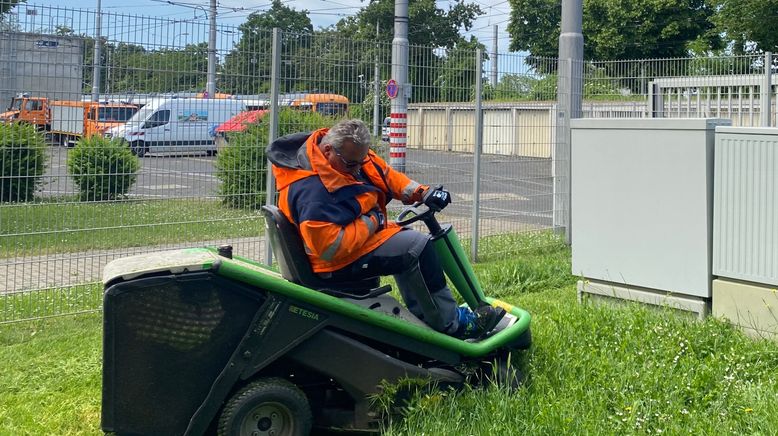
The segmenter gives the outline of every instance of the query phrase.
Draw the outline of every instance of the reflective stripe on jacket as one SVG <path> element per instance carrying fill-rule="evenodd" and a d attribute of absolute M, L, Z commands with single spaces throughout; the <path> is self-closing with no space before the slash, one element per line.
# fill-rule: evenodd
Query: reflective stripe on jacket
<path fill-rule="evenodd" d="M 360 257 L 374 250 L 401 229 L 393 222 L 379 223 L 379 213 L 386 218 L 386 204 L 394 198 L 406 204 L 421 200 L 422 194 L 428 187 L 412 180 L 402 173 L 394 170 L 375 153 L 369 151 L 369 162 L 362 166 L 362 173 L 371 183 L 361 182 L 351 175 L 338 172 L 330 166 L 317 145 L 329 129 L 320 129 L 313 132 L 289 135 L 278 139 L 268 147 L 267 155 L 272 164 L 279 194 L 278 206 L 288 219 L 297 226 L 314 271 L 320 273 L 338 270 L 352 263 Z"/>

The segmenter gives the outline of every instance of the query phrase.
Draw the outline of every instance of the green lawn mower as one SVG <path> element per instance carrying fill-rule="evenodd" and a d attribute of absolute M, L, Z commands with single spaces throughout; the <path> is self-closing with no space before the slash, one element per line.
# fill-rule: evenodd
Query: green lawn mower
<path fill-rule="evenodd" d="M 391 286 L 379 286 L 379 278 L 331 285 L 312 272 L 297 231 L 275 207 L 264 206 L 268 237 L 277 258 L 280 273 L 254 261 L 233 255 L 230 246 L 187 249 L 152 253 L 115 260 L 105 267 L 102 430 L 119 434 L 145 435 L 208 434 L 252 436 L 305 435 L 314 429 L 379 430 L 381 418 L 370 402 L 385 384 L 411 379 L 428 380 L 430 386 L 464 386 L 491 370 L 496 377 L 506 370 L 510 352 L 530 347 L 530 314 L 513 305 L 485 296 L 451 225 L 440 226 L 433 211 L 418 203 L 405 209 L 397 219 L 400 226 L 423 220 L 429 230 L 448 277 L 469 308 L 490 304 L 508 312 L 489 336 L 476 340 L 462 340 L 434 331 L 414 316 L 388 293 Z"/>

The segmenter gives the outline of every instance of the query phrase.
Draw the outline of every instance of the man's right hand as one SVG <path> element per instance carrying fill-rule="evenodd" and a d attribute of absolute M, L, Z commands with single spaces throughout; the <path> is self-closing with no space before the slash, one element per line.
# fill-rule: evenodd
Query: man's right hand
<path fill-rule="evenodd" d="M 437 188 L 431 188 L 426 191 L 423 197 L 423 203 L 436 212 L 439 212 L 449 204 L 451 203 L 451 196 L 449 192 L 441 187 Z"/>
<path fill-rule="evenodd" d="M 386 218 L 384 214 L 378 208 L 374 208 L 365 215 L 372 217 L 373 218 L 374 218 L 378 225 L 377 231 L 385 227 L 386 222 Z"/>

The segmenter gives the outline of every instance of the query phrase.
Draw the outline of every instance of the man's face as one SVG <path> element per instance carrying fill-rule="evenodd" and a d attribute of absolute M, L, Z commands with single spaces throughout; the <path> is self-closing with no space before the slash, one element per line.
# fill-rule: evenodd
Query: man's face
<path fill-rule="evenodd" d="M 332 167 L 339 172 L 346 174 L 357 174 L 362 166 L 367 161 L 368 147 L 359 147 L 351 141 L 346 140 L 340 149 L 336 149 L 330 144 L 325 144 L 322 149 L 323 153 Z"/>

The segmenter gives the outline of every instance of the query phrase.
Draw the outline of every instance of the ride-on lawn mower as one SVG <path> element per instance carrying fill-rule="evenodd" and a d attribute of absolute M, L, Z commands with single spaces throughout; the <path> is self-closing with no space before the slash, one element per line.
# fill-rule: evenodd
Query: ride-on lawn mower
<path fill-rule="evenodd" d="M 440 226 L 432 211 L 418 203 L 402 211 L 397 222 L 404 226 L 420 220 L 427 225 L 448 277 L 469 308 L 490 304 L 508 312 L 491 334 L 478 340 L 461 340 L 430 329 L 388 294 L 391 286 L 379 286 L 379 278 L 333 285 L 313 273 L 296 230 L 274 206 L 263 207 L 269 237 L 281 274 L 249 259 L 233 256 L 229 246 L 159 252 L 115 260 L 105 267 L 102 430 L 122 434 L 304 435 L 314 428 L 378 430 L 381 418 L 371 407 L 371 397 L 380 392 L 382 384 L 411 379 L 428 379 L 432 386 L 461 386 L 490 368 L 504 368 L 510 351 L 529 347 L 531 341 L 528 312 L 504 302 L 485 296 L 451 225 Z"/>

